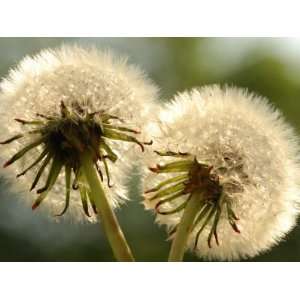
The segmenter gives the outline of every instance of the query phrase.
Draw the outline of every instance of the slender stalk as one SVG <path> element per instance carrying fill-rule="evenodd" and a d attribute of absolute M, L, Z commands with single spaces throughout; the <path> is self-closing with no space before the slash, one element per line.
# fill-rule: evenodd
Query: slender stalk
<path fill-rule="evenodd" d="M 186 206 L 182 217 L 177 229 L 174 240 L 173 240 L 170 252 L 168 262 L 175 262 L 182 261 L 184 256 L 187 241 L 195 219 L 201 205 L 201 193 L 194 193 L 188 202 L 187 206 Z"/>
<path fill-rule="evenodd" d="M 85 152 L 82 156 L 82 169 L 90 188 L 92 198 L 96 205 L 99 216 L 101 216 L 101 220 L 106 234 L 114 254 L 115 258 L 119 261 L 134 261 L 131 251 L 127 243 L 123 233 L 119 225 L 115 215 L 112 209 L 109 204 L 101 183 L 98 173 L 94 165 L 93 161 L 89 152 Z"/>

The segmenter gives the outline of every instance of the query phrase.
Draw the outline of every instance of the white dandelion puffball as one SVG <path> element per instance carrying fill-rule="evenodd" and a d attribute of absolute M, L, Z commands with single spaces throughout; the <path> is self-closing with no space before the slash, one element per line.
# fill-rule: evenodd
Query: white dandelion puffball
<path fill-rule="evenodd" d="M 33 209 L 43 200 L 41 208 L 50 209 L 51 215 L 56 215 L 68 208 L 68 212 L 64 215 L 75 221 L 96 221 L 94 205 L 89 197 L 89 191 L 82 176 L 78 162 L 82 150 L 87 149 L 91 150 L 98 171 L 102 178 L 104 189 L 112 207 L 117 207 L 126 197 L 125 181 L 132 162 L 136 161 L 145 146 L 147 137 L 139 131 L 158 95 L 158 89 L 144 74 L 140 69 L 127 63 L 125 58 L 115 56 L 108 51 L 103 52 L 93 48 L 83 48 L 73 45 L 44 50 L 37 55 L 25 57 L 9 74 L 1 83 L 0 102 L 1 121 L 0 134 L 1 160 L 5 167 L 3 174 L 19 175 L 18 181 L 23 191 L 38 187 L 37 193 L 44 195 L 33 205 Z M 33 184 L 44 165 L 44 169 L 38 183 Z M 32 202 L 37 196 L 34 192 L 27 193 Z M 53 175 L 47 187 L 47 179 L 53 167 Z M 60 164 L 53 166 L 53 162 L 59 157 Z"/>
<path fill-rule="evenodd" d="M 147 126 L 153 137 L 153 149 L 158 152 L 152 154 L 148 153 L 145 162 L 150 168 L 145 178 L 146 191 L 144 203 L 147 209 L 156 209 L 158 223 L 167 225 L 171 239 L 176 233 L 176 229 L 182 217 L 189 196 L 194 191 L 202 191 L 201 205 L 188 239 L 188 247 L 196 252 L 198 256 L 210 260 L 236 260 L 255 256 L 277 244 L 295 225 L 299 211 L 300 193 L 300 174 L 299 143 L 293 130 L 285 121 L 279 111 L 272 107 L 266 99 L 239 88 L 212 85 L 179 94 L 159 112 L 157 122 Z"/>

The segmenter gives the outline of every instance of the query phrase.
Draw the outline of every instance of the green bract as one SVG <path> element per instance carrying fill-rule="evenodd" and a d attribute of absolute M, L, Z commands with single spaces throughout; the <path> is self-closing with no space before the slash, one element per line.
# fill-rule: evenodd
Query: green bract
<path fill-rule="evenodd" d="M 211 229 L 207 241 L 210 248 L 213 235 L 218 246 L 219 244 L 217 230 L 218 223 L 223 209 L 225 209 L 228 221 L 235 232 L 240 233 L 236 223 L 238 219 L 232 208 L 231 199 L 223 193 L 223 189 L 219 181 L 219 177 L 211 172 L 213 167 L 197 161 L 196 157 L 188 153 L 176 153 L 171 151 L 163 152 L 154 151 L 161 156 L 170 156 L 175 158 L 175 160 L 166 164 L 148 168 L 153 172 L 158 174 L 163 173 L 176 173 L 176 175 L 163 181 L 153 188 L 146 191 L 145 194 L 154 193 L 146 200 L 151 201 L 158 200 L 157 204 L 155 205 L 155 209 L 158 214 L 169 215 L 183 211 L 193 195 L 201 194 L 199 210 L 193 223 L 192 230 L 198 229 L 195 239 L 195 247 L 197 247 L 198 240 L 201 233 L 208 223 L 212 222 Z M 161 208 L 164 204 L 181 199 L 185 195 L 184 201 L 176 207 L 170 210 L 164 210 Z M 177 226 L 168 234 L 172 235 L 176 233 Z"/>
<path fill-rule="evenodd" d="M 95 213 L 97 213 L 95 204 L 90 196 L 90 191 L 84 177 L 81 167 L 81 156 L 85 151 L 89 151 L 92 156 L 94 164 L 97 169 L 100 176 L 103 182 L 103 169 L 107 179 L 107 185 L 111 188 L 109 167 L 106 160 L 116 163 L 118 156 L 106 141 L 110 139 L 119 141 L 136 143 L 144 152 L 144 144 L 151 144 L 149 143 L 143 143 L 130 134 L 139 134 L 137 130 L 131 129 L 119 124 L 125 122 L 116 116 L 108 114 L 104 111 L 91 112 L 76 103 L 69 108 L 61 101 L 60 110 L 60 115 L 56 116 L 46 116 L 41 114 L 37 114 L 37 120 L 31 120 L 16 119 L 14 120 L 31 129 L 21 134 L 18 134 L 2 142 L 3 145 L 8 144 L 27 135 L 34 135 L 35 137 L 32 142 L 26 145 L 9 159 L 4 165 L 5 168 L 18 160 L 31 150 L 37 147 L 43 148 L 40 155 L 23 171 L 16 176 L 19 177 L 25 175 L 27 171 L 38 165 L 40 165 L 32 184 L 30 190 L 34 190 L 38 183 L 47 166 L 50 165 L 50 167 L 45 184 L 42 188 L 37 189 L 38 197 L 32 206 L 32 209 L 36 209 L 46 197 L 48 193 L 54 186 L 62 168 L 65 168 L 65 183 L 66 187 L 65 206 L 63 210 L 57 215 L 63 215 L 69 207 L 71 185 L 74 190 L 79 189 L 83 209 L 86 215 L 90 216 L 88 209 L 88 203 L 89 201 Z"/>

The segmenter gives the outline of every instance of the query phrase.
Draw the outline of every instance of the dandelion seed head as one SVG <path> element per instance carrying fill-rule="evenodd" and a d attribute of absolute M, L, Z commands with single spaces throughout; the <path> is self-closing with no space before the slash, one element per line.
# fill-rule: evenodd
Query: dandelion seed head
<path fill-rule="evenodd" d="M 82 48 L 78 46 L 62 46 L 61 48 L 44 50 L 34 57 L 28 56 L 21 61 L 18 66 L 10 71 L 7 77 L 3 79 L 0 85 L 1 112 L 2 124 L 0 131 L 1 140 L 24 131 L 24 125 L 13 120 L 17 118 L 31 120 L 45 120 L 38 115 L 54 118 L 60 118 L 62 102 L 73 113 L 78 113 L 78 107 L 88 113 L 102 111 L 109 115 L 116 116 L 125 122 L 127 127 L 140 129 L 151 108 L 151 103 L 156 101 L 158 91 L 156 87 L 144 74 L 138 67 L 128 64 L 126 58 L 119 57 L 108 51 L 100 51 L 94 48 Z M 112 140 L 106 141 L 119 159 L 114 163 L 108 162 L 113 185 L 110 189 L 104 184 L 105 191 L 113 207 L 117 206 L 127 199 L 125 183 L 131 165 L 140 155 L 140 150 L 136 144 Z M 55 185 L 41 207 L 51 211 L 52 215 L 58 213 L 63 207 L 65 199 L 65 179 L 64 172 L 61 172 Z M 96 221 L 95 215 L 87 219 L 83 212 L 80 198 L 75 191 L 71 191 L 70 212 L 65 215 L 75 221 Z M 15 176 L 34 161 L 41 152 L 41 146 L 38 146 L 8 168 L 11 175 Z M 29 135 L 1 148 L 1 160 L 5 161 L 24 146 L 32 141 L 34 137 Z M 22 183 L 22 190 L 27 190 L 39 168 L 35 166 L 23 176 L 19 178 L 18 182 Z M 49 169 L 48 165 L 42 176 L 44 182 Z M 137 137 L 141 140 L 146 140 L 148 136 L 142 134 Z M 32 201 L 32 193 L 27 194 L 27 198 Z M 122 122 L 117 120 L 118 126 L 122 126 Z M 4 176 L 8 176 L 7 169 Z"/>
<path fill-rule="evenodd" d="M 254 256 L 270 248 L 282 240 L 294 226 L 299 212 L 300 184 L 299 143 L 293 130 L 286 122 L 280 112 L 270 105 L 267 99 L 248 92 L 243 89 L 232 87 L 221 87 L 213 85 L 177 94 L 172 101 L 161 110 L 156 123 L 148 126 L 152 133 L 154 142 L 153 147 L 161 151 L 186 152 L 192 153 L 198 161 L 213 167 L 211 172 L 219 181 L 227 198 L 231 200 L 232 208 L 240 220 L 236 222 L 241 233 L 237 234 L 228 223 L 227 212 L 223 208 L 217 228 L 219 246 L 209 247 L 207 241 L 208 236 L 212 228 L 212 219 L 199 236 L 196 249 L 194 249 L 195 239 L 199 225 L 189 235 L 188 247 L 193 250 L 201 257 L 211 260 L 235 260 Z M 168 225 L 168 229 L 174 228 L 181 220 L 183 209 L 177 213 L 167 215 L 157 214 L 157 223 Z M 170 178 L 168 173 L 156 174 L 149 171 L 145 177 L 146 190 L 157 185 L 163 180 Z M 162 165 L 174 160 L 174 158 L 154 155 L 149 152 L 144 160 L 147 165 L 158 163 Z M 163 207 L 165 211 L 172 210 L 187 197 L 183 195 L 174 201 L 166 202 Z M 158 201 L 150 201 L 146 196 L 145 207 L 153 210 Z"/>

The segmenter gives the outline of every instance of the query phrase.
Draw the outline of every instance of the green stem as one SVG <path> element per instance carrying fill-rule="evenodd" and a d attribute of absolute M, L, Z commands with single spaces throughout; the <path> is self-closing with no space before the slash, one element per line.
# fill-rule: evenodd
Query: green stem
<path fill-rule="evenodd" d="M 184 211 L 173 241 L 170 252 L 168 262 L 175 262 L 182 261 L 183 259 L 189 234 L 190 234 L 195 218 L 198 212 L 201 205 L 201 193 L 194 193 L 188 202 L 187 206 L 186 206 Z"/>
<path fill-rule="evenodd" d="M 96 170 L 92 159 L 90 153 L 87 152 L 82 155 L 82 169 L 83 171 L 91 192 L 91 196 L 93 199 L 97 208 L 98 213 L 101 217 L 101 221 L 115 257 L 119 261 L 134 261 L 131 251 L 127 243 L 123 233 L 119 225 L 115 215 L 109 203 L 104 191 L 97 171 Z"/>

